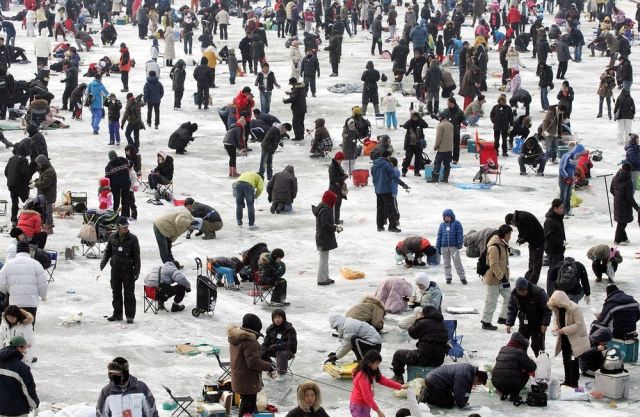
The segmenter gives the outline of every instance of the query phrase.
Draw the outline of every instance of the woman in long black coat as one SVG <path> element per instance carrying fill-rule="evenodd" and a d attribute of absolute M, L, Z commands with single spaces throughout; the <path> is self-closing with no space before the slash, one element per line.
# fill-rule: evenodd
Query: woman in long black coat
<path fill-rule="evenodd" d="M 334 280 L 330 279 L 328 267 L 329 251 L 337 248 L 337 243 L 335 233 L 342 231 L 342 227 L 335 224 L 333 211 L 337 198 L 335 193 L 327 190 L 323 195 L 321 203 L 317 206 L 312 206 L 312 212 L 316 218 L 316 245 L 319 252 L 319 265 L 317 279 L 317 284 L 322 286 L 334 284 Z"/>
<path fill-rule="evenodd" d="M 631 177 L 631 166 L 626 162 L 614 177 L 609 190 L 614 197 L 614 219 L 617 224 L 614 240 L 615 245 L 627 245 L 629 241 L 625 230 L 628 223 L 633 222 L 633 210 L 638 211 L 639 208 L 634 199 L 634 189 Z"/>
<path fill-rule="evenodd" d="M 503 401 L 508 396 L 510 401 L 519 401 L 519 393 L 529 379 L 529 373 L 536 370 L 536 364 L 527 354 L 529 343 L 527 339 L 519 333 L 515 332 L 506 346 L 502 347 L 498 354 L 492 374 L 491 373 L 493 386 L 502 394 Z"/>

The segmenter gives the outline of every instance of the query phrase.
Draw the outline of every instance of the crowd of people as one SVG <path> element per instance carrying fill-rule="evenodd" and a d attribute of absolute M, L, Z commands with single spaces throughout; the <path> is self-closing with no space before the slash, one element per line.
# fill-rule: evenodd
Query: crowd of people
<path fill-rule="evenodd" d="M 615 276 L 622 259 L 617 247 L 630 244 L 626 229 L 640 208 L 634 198 L 640 171 L 640 143 L 631 126 L 636 111 L 632 94 L 633 70 L 630 55 L 635 22 L 612 2 L 486 2 L 482 0 L 396 3 L 362 0 L 328 1 L 277 0 L 268 2 L 192 0 L 189 5 L 172 5 L 170 1 L 70 0 L 63 2 L 26 0 L 20 5 L 3 5 L 2 30 L 0 38 L 0 120 L 23 118 L 27 137 L 14 145 L 0 133 L 0 140 L 14 153 L 5 166 L 12 227 L 6 258 L 0 269 L 0 416 L 22 416 L 39 407 L 39 401 L 30 367 L 35 361 L 36 318 L 40 301 L 47 300 L 49 258 L 44 250 L 53 229 L 58 192 L 70 168 L 51 163 L 44 129 L 68 128 L 59 112 L 68 111 L 79 121 L 86 106 L 93 135 L 101 135 L 102 119 L 107 118 L 109 152 L 101 190 L 113 196 L 103 200 L 114 221 L 98 266 L 101 271 L 109 265 L 113 307 L 107 321 L 133 323 L 136 316 L 135 289 L 142 265 L 140 240 L 128 228 L 140 215 L 135 198 L 142 185 L 156 195 L 150 202 L 170 198 L 175 170 L 188 171 L 189 167 L 178 162 L 198 129 L 198 123 L 182 122 L 167 140 L 176 157 L 157 150 L 154 169 L 143 178 L 140 135 L 147 128 L 160 129 L 162 101 L 173 93 L 173 111 L 182 111 L 184 91 L 195 89 L 194 107 L 207 111 L 214 102 L 225 104 L 216 110 L 226 130 L 222 139 L 235 203 L 236 225 L 243 228 L 245 208 L 249 229 L 257 232 L 255 200 L 266 193 L 272 216 L 293 211 L 299 187 L 294 167 L 285 156 L 276 156 L 285 169 L 274 173 L 274 156 L 287 139 L 297 143 L 312 135 L 310 158 L 329 158 L 328 186 L 310 212 L 315 218 L 315 241 L 318 252 L 317 286 L 334 285 L 329 272 L 329 252 L 338 249 L 336 235 L 346 227 L 341 207 L 348 194 L 347 180 L 370 155 L 378 232 L 401 233 L 397 186 L 410 191 L 407 174 L 424 175 L 429 115 L 436 120 L 433 169 L 427 183 L 448 183 L 451 169 L 459 163 L 464 130 L 483 122 L 491 124 L 496 159 L 519 147 L 519 175 L 546 176 L 550 165 L 558 165 L 559 199 L 549 195 L 550 205 L 542 224 L 535 213 L 517 209 L 480 231 L 463 229 L 464 214 L 445 209 L 433 244 L 424 236 L 407 236 L 395 246 L 398 261 L 408 268 L 421 268 L 434 257 L 444 257 L 444 285 L 453 285 L 452 263 L 462 286 L 469 285 L 461 257 L 478 258 L 476 270 L 486 289 L 479 329 L 489 332 L 499 328 L 493 324 L 499 298 L 503 298 L 497 321 L 512 338 L 498 353 L 490 375 L 473 363 L 444 364 L 451 343 L 442 312 L 446 294 L 434 278 L 420 271 L 412 284 L 403 278 L 390 278 L 346 312 L 327 318 L 340 343 L 324 362 L 333 364 L 353 352 L 356 360 L 349 406 L 352 417 L 384 416 L 373 395 L 374 382 L 395 390 L 404 389 L 406 367 L 432 367 L 417 400 L 438 407 L 466 407 L 473 386 L 491 384 L 515 405 L 537 364 L 528 355 L 529 346 L 536 357 L 545 350 L 548 331 L 556 337 L 555 355 L 562 355 L 565 386 L 577 387 L 581 376 L 591 377 L 603 364 L 606 343 L 612 339 L 635 340 L 640 304 L 616 285 Z M 573 216 L 571 201 L 575 188 L 584 185 L 597 154 L 573 139 L 571 121 L 576 95 L 569 80 L 582 59 L 584 11 L 596 37 L 587 47 L 611 57 L 598 80 L 598 119 L 606 102 L 608 119 L 617 121 L 617 142 L 624 147 L 624 161 L 610 183 L 616 229 L 612 245 L 596 244 L 586 254 L 597 284 L 607 275 L 606 298 L 596 320 L 587 324 L 580 303 L 589 304 L 592 290 L 587 269 L 579 260 L 564 255 L 571 237 L 564 232 L 564 216 Z M 271 289 L 271 322 L 263 336 L 261 318 L 250 312 L 228 330 L 232 390 L 240 395 L 239 416 L 256 412 L 263 372 L 283 380 L 298 349 L 295 314 L 288 314 L 285 250 L 257 243 L 238 258 L 216 257 L 211 262 L 220 284 L 238 289 L 244 280 Z M 167 210 L 152 221 L 160 261 L 144 279 L 145 286 L 156 289 L 158 308 L 179 314 L 192 285 L 171 250 L 180 236 L 216 239 L 224 221 L 214 206 L 189 197 L 180 210 Z M 368 61 L 361 76 L 362 97 L 343 123 L 339 147 L 334 145 L 324 117 L 313 118 L 315 130 L 306 129 L 306 115 L 315 112 L 317 78 L 327 63 L 338 82 L 345 36 L 365 44 L 357 29 L 371 37 L 370 55 L 389 56 L 391 63 Z M 96 416 L 158 417 L 154 396 L 146 384 L 129 373 L 129 361 L 118 356 L 108 364 L 109 383 L 99 392 Z M 397 324 L 416 344 L 416 349 L 397 349 L 392 357 L 393 378 L 382 375 L 385 315 L 407 313 Z M 308 381 L 297 386 L 297 405 L 287 416 L 325 417 L 318 384 Z M 375 147 L 363 152 L 374 128 L 367 118 L 369 103 L 388 129 L 405 129 L 401 163 L 388 135 L 379 136 Z M 531 95 L 520 75 L 531 44 L 542 116 L 536 122 Z M 116 19 L 136 25 L 138 38 L 150 43 L 149 55 L 117 41 Z M 498 98 L 485 118 L 484 107 L 490 87 L 490 41 L 496 49 L 501 72 Z M 414 80 L 408 93 L 421 103 L 398 124 L 396 91 L 410 74 Z M 97 45 L 92 36 L 99 33 L 101 45 L 119 45 L 117 62 L 107 56 L 87 66 L 80 58 Z M 225 83 L 215 69 L 226 63 L 230 87 L 241 77 L 252 78 L 229 97 L 215 97 L 211 90 Z M 525 273 L 511 274 L 512 240 L 528 246 L 528 267 Z M 237 155 L 246 155 L 254 141 L 261 145 L 257 170 L 238 173 Z M 268 51 L 282 47 L 282 37 L 291 66 L 276 75 L 267 59 Z M 291 115 L 275 114 L 271 101 L 274 90 L 284 88 Z M 49 85 L 51 72 L 61 72 L 64 89 L 60 111 Z M 108 91 L 102 79 L 119 73 L 124 97 Z M 27 73 L 25 50 L 34 50 L 36 78 L 23 80 Z M 380 83 L 388 82 L 383 70 L 391 70 L 393 89 L 379 94 Z M 130 72 L 144 72 L 143 85 L 129 85 Z M 463 40 L 463 25 L 471 20 L 473 36 Z M 558 83 L 557 104 L 549 104 L 554 82 Z M 236 48 L 228 42 L 229 34 L 242 36 Z M 548 267 L 545 285 L 538 285 L 544 264 Z M 176 42 L 183 44 L 183 59 L 176 59 Z M 200 43 L 201 56 L 194 60 L 194 40 Z M 81 65 L 92 82 L 80 83 Z M 160 72 L 170 66 L 170 85 Z M 119 156 L 122 129 L 127 145 Z M 556 54 L 557 71 L 552 68 L 550 55 Z M 19 38 L 14 21 L 22 25 Z"/>

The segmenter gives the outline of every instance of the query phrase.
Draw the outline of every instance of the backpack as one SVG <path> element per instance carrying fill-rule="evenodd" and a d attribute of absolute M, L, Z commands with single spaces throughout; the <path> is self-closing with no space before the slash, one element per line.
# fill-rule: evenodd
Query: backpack
<path fill-rule="evenodd" d="M 487 247 L 480 255 L 478 259 L 476 267 L 476 271 L 479 276 L 484 276 L 489 269 L 489 266 L 487 262 L 487 255 L 488 249 Z M 496 243 L 495 243 L 490 246 L 494 246 L 498 247 L 500 246 Z"/>
<path fill-rule="evenodd" d="M 576 262 L 573 258 L 565 258 L 558 270 L 555 286 L 558 290 L 562 290 L 566 293 L 572 293 L 579 287 L 578 266 Z"/>
<path fill-rule="evenodd" d="M 543 407 L 547 406 L 547 392 L 528 392 L 525 403 L 530 406 L 537 407 Z"/>

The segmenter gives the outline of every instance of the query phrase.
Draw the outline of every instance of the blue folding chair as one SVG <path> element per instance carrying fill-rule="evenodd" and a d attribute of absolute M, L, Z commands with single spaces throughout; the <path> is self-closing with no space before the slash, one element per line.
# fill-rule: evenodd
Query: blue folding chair
<path fill-rule="evenodd" d="M 55 281 L 54 276 L 53 276 L 57 266 L 58 255 L 58 251 L 49 250 L 44 251 L 46 252 L 49 257 L 51 261 L 51 264 L 49 268 L 45 270 L 49 276 L 48 283 L 50 283 Z"/>
<path fill-rule="evenodd" d="M 444 323 L 448 333 L 448 345 L 449 347 L 448 356 L 452 358 L 455 363 L 458 358 L 462 358 L 464 355 L 464 349 L 461 345 L 463 335 L 457 335 L 457 320 L 444 320 L 443 323 Z"/>

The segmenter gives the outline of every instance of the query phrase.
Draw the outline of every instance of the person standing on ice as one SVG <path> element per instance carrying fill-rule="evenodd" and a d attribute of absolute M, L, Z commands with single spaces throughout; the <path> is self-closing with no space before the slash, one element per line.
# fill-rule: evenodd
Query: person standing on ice
<path fill-rule="evenodd" d="M 486 292 L 484 308 L 481 321 L 483 330 L 497 330 L 497 327 L 491 324 L 494 313 L 496 309 L 499 295 L 502 297 L 502 306 L 499 315 L 498 324 L 506 324 L 508 301 L 510 295 L 509 272 L 509 247 L 508 243 L 511 237 L 512 229 L 509 225 L 503 225 L 498 228 L 498 233 L 492 237 L 490 239 L 486 246 L 486 265 L 488 268 L 483 277 L 483 281 L 486 288 Z"/>
<path fill-rule="evenodd" d="M 110 417 L 114 416 L 133 417 L 158 417 L 154 396 L 144 382 L 129 374 L 129 363 L 125 358 L 117 357 L 112 360 L 108 365 L 108 377 L 110 382 L 102 389 L 98 398 L 96 406 L 96 417 Z"/>
<path fill-rule="evenodd" d="M 246 204 L 248 214 L 249 226 L 250 230 L 256 228 L 255 223 L 255 214 L 254 203 L 255 199 L 259 197 L 263 191 L 264 185 L 263 177 L 259 173 L 253 172 L 245 172 L 239 176 L 237 181 L 233 183 L 232 187 L 234 196 L 236 200 L 236 218 L 238 227 L 242 227 L 243 223 L 243 210 Z"/>
<path fill-rule="evenodd" d="M 118 220 L 116 233 L 112 233 L 109 239 L 100 264 L 101 272 L 109 261 L 111 269 L 111 281 L 113 314 L 106 319 L 109 321 L 121 321 L 123 317 L 123 304 L 127 323 L 132 324 L 134 319 L 136 311 L 135 288 L 135 282 L 138 278 L 140 271 L 140 248 L 137 237 L 129 232 L 129 223 L 127 217 L 121 216 Z"/>
<path fill-rule="evenodd" d="M 630 243 L 626 232 L 626 226 L 633 221 L 633 211 L 639 212 L 640 208 L 634 198 L 634 188 L 631 176 L 631 165 L 628 163 L 623 163 L 621 168 L 611 181 L 610 191 L 614 198 L 613 205 L 614 219 L 617 225 L 615 233 L 614 242 L 615 245 L 625 246 Z"/>
<path fill-rule="evenodd" d="M 517 210 L 512 213 L 508 213 L 505 217 L 505 223 L 511 226 L 515 226 L 518 230 L 518 238 L 516 242 L 519 246 L 524 243 L 528 243 L 529 249 L 529 257 L 528 270 L 524 276 L 528 281 L 537 284 L 538 282 L 543 262 L 544 248 L 544 244 L 545 240 L 543 227 L 534 215 L 526 211 Z"/>
<path fill-rule="evenodd" d="M 289 97 L 283 100 L 283 104 L 290 104 L 292 113 L 292 123 L 291 123 L 294 133 L 293 141 L 300 141 L 304 139 L 304 121 L 307 110 L 306 101 L 306 88 L 304 82 L 298 82 L 296 78 L 289 78 L 289 84 L 291 87 L 291 91 L 286 93 Z"/>
<path fill-rule="evenodd" d="M 400 384 L 393 380 L 383 376 L 380 371 L 380 365 L 382 358 L 379 352 L 375 351 L 369 351 L 353 371 L 353 389 L 351 393 L 349 406 L 352 417 L 370 417 L 371 410 L 375 411 L 378 417 L 386 417 L 377 404 L 374 399 L 373 383 L 375 382 L 379 384 L 395 390 L 405 389 L 409 386 Z"/>
<path fill-rule="evenodd" d="M 407 191 L 410 187 L 402 181 L 398 173 L 391 165 L 388 159 L 390 155 L 388 151 L 383 151 L 380 157 L 374 161 L 371 170 L 377 201 L 376 208 L 377 231 L 385 231 L 384 227 L 388 219 L 389 224 L 388 231 L 398 233 L 402 231 L 397 227 L 399 220 L 399 215 L 393 203 L 392 188 L 392 183 L 394 182 L 399 184 Z"/>
<path fill-rule="evenodd" d="M 92 116 L 91 123 L 94 135 L 99 135 L 99 126 L 104 114 L 104 100 L 109 94 L 108 90 L 104 86 L 101 81 L 102 75 L 99 71 L 95 76 L 94 80 L 87 86 L 87 96 L 91 98 L 91 112 Z"/>
<path fill-rule="evenodd" d="M 451 263 L 452 259 L 461 282 L 463 285 L 467 285 L 464 268 L 461 261 L 460 254 L 463 244 L 463 236 L 464 236 L 462 224 L 456 218 L 452 209 L 445 209 L 442 215 L 443 221 L 439 227 L 437 235 L 436 248 L 439 254 L 444 255 L 444 266 L 446 283 L 451 284 L 452 278 Z"/>
<path fill-rule="evenodd" d="M 617 119 L 618 125 L 618 130 L 617 134 L 618 144 L 623 144 L 627 139 L 630 133 L 631 133 L 632 123 L 635 116 L 635 104 L 633 98 L 632 98 L 628 89 L 623 88 L 617 99 L 615 100 L 614 115 Z"/>
<path fill-rule="evenodd" d="M 159 80 L 154 71 L 151 71 L 144 86 L 144 100 L 147 105 L 147 126 L 151 128 L 151 118 L 153 111 L 155 114 L 154 126 L 157 131 L 160 121 L 160 106 L 162 98 L 164 94 L 164 89 L 162 84 Z"/>

